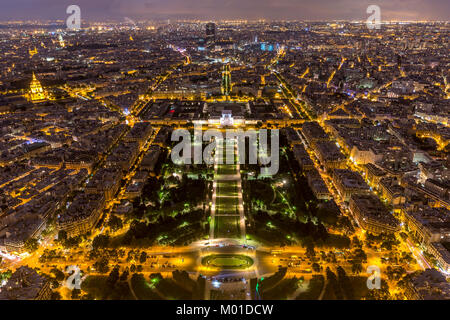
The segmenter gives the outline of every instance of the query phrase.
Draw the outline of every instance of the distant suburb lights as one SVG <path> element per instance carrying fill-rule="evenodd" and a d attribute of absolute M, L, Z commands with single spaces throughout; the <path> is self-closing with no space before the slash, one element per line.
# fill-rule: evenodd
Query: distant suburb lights
<path fill-rule="evenodd" d="M 66 13 L 70 15 L 66 21 L 67 29 L 75 31 L 79 30 L 81 27 L 81 10 L 80 6 L 76 5 L 69 5 L 66 10 Z M 377 5 L 369 5 L 366 10 L 366 13 L 371 15 L 366 19 L 366 24 L 367 28 L 371 30 L 376 29 L 380 29 L 381 25 L 381 8 Z"/>

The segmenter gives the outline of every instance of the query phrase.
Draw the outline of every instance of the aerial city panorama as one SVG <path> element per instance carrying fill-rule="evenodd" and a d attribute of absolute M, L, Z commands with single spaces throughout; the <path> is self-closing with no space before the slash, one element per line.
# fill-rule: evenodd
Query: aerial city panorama
<path fill-rule="evenodd" d="M 422 1 L 278 0 L 206 1 L 202 0 L 62 1 L 26 0 L 3 3 L 0 15 L 0 300 L 219 300 L 258 301 L 264 309 L 266 300 L 450 300 L 450 106 L 449 1 Z M 211 314 L 217 310 L 193 309 L 185 304 L 176 314 Z"/>

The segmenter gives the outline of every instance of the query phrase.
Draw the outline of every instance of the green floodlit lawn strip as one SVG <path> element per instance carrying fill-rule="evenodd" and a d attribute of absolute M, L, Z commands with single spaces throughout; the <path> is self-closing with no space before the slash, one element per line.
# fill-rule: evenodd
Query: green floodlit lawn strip
<path fill-rule="evenodd" d="M 238 202 L 237 183 L 233 181 L 224 181 L 218 183 L 217 192 L 216 205 L 217 215 L 224 215 L 222 214 L 231 215 L 235 215 L 239 214 L 238 209 Z"/>
<path fill-rule="evenodd" d="M 237 206 L 223 205 L 219 205 L 216 209 L 216 215 L 220 216 L 222 215 L 226 215 L 235 216 L 239 214 L 238 208 Z"/>
<path fill-rule="evenodd" d="M 207 256 L 202 259 L 202 263 L 204 266 L 211 267 L 226 269 L 246 269 L 252 266 L 254 262 L 250 257 L 244 255 L 228 254 L 216 254 Z"/>
<path fill-rule="evenodd" d="M 237 216 L 216 216 L 215 219 L 215 233 L 214 233 L 216 238 L 240 238 L 240 230 L 239 217 Z"/>
<path fill-rule="evenodd" d="M 237 166 L 235 165 L 220 164 L 219 166 L 218 164 L 218 172 L 216 172 L 220 175 L 233 175 L 237 173 Z"/>
<path fill-rule="evenodd" d="M 217 238 L 240 238 L 240 220 L 238 207 L 239 203 L 237 182 L 232 180 L 217 180 L 216 201 L 216 215 L 214 223 L 214 236 Z M 236 164 L 237 158 L 234 147 L 227 147 L 224 145 L 219 151 L 219 157 L 222 159 L 223 163 L 218 165 L 217 175 L 237 175 L 237 165 L 233 164 L 226 164 L 226 154 L 232 154 Z"/>
<path fill-rule="evenodd" d="M 218 182 L 217 189 L 217 195 L 216 202 L 217 214 L 238 214 L 237 208 L 238 204 L 237 182 L 232 181 L 222 181 Z"/>
<path fill-rule="evenodd" d="M 234 181 L 219 181 L 217 184 L 217 196 L 228 196 L 226 197 L 238 196 L 238 192 L 237 183 Z"/>

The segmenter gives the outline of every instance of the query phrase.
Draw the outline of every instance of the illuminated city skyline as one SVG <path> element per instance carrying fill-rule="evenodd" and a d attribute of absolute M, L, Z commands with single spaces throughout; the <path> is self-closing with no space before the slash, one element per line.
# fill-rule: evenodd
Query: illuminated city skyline
<path fill-rule="evenodd" d="M 0 300 L 257 300 L 263 307 L 273 300 L 450 300 L 450 128 L 449 21 L 406 23 L 386 20 L 437 19 L 448 11 L 448 4 L 437 0 L 425 3 L 417 0 L 380 1 L 379 6 L 361 2 L 317 0 L 313 2 L 291 1 L 167 1 L 82 1 L 78 3 L 19 0 L 8 5 L 8 19 L 38 19 L 0 23 Z M 176 307 L 176 315 L 198 312 L 211 315 L 209 308 Z M 307 21 L 338 18 L 350 21 Z"/>

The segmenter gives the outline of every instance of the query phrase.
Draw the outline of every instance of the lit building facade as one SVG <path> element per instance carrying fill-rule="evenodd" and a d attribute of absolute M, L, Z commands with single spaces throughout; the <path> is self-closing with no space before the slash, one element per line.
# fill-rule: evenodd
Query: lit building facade
<path fill-rule="evenodd" d="M 29 99 L 33 102 L 40 102 L 45 100 L 46 96 L 41 84 L 34 73 L 33 72 L 33 77 L 31 82 L 30 85 Z"/>

